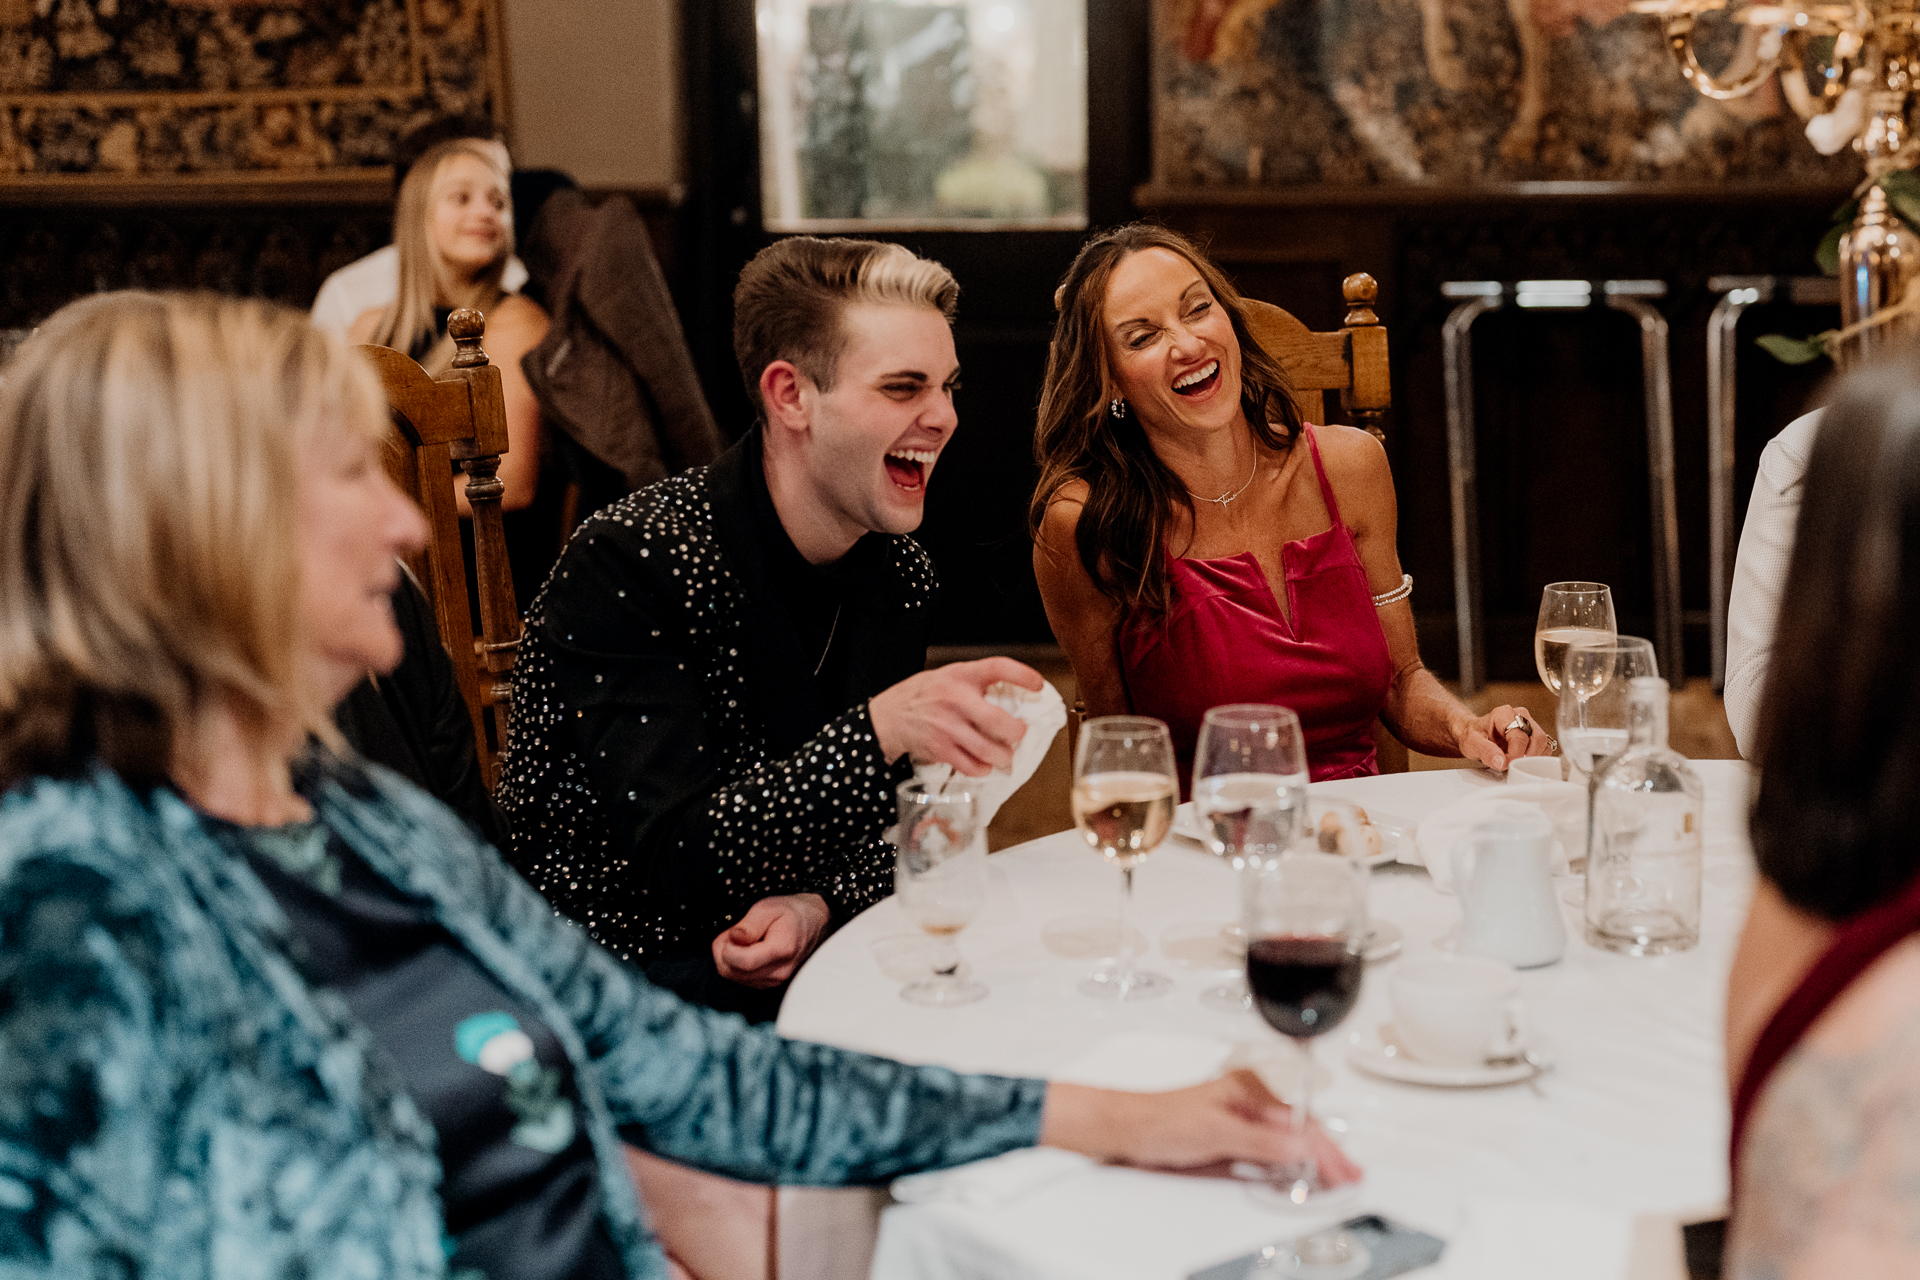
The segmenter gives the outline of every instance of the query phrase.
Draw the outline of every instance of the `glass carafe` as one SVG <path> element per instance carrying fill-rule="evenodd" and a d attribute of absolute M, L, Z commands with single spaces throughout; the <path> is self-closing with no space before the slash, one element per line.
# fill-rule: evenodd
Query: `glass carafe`
<path fill-rule="evenodd" d="M 1663 677 L 1632 678 L 1628 747 L 1598 773 L 1593 794 L 1593 830 L 1587 872 L 1585 911 L 1586 937 L 1596 946 L 1632 955 L 1653 955 L 1685 950 L 1697 944 L 1700 929 L 1703 840 L 1703 787 L 1686 760 L 1667 746 L 1669 690 Z"/>

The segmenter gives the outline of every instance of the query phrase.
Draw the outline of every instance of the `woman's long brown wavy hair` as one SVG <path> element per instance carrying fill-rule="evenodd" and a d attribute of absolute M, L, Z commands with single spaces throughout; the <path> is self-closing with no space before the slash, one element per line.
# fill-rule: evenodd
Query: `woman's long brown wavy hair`
<path fill-rule="evenodd" d="M 1132 254 L 1152 248 L 1167 249 L 1191 263 L 1227 314 L 1241 350 L 1241 406 L 1257 441 L 1271 450 L 1285 450 L 1297 436 L 1301 425 L 1281 365 L 1251 339 L 1241 295 L 1195 244 L 1177 232 L 1153 224 L 1134 223 L 1096 235 L 1081 249 L 1056 293 L 1057 320 L 1038 415 L 1034 448 L 1041 475 L 1029 509 L 1029 532 L 1037 538 L 1048 507 L 1065 484 L 1078 478 L 1089 490 L 1075 534 L 1078 556 L 1094 586 L 1129 613 L 1161 617 L 1171 606 L 1171 586 L 1163 552 L 1175 504 L 1184 505 L 1191 519 L 1195 507 L 1185 485 L 1157 455 L 1134 413 L 1115 419 L 1107 406 L 1118 394 L 1107 353 L 1104 311 L 1109 282 L 1117 265 Z"/>

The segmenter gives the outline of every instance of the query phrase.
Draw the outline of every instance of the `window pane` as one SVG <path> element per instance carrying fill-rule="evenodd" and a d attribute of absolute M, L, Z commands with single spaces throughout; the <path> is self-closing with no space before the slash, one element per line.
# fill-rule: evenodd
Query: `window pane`
<path fill-rule="evenodd" d="M 780 231 L 905 227 L 1083 227 L 1086 144 L 1085 0 L 758 0 L 763 203 L 767 228 Z"/>

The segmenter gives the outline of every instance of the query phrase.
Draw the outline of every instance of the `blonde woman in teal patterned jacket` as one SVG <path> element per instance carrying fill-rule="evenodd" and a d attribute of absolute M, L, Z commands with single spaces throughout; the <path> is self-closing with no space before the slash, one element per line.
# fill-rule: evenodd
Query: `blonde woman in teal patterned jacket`
<path fill-rule="evenodd" d="M 737 1179 L 800 1184 L 869 1183 L 1042 1141 L 1109 1158 L 1176 1166 L 1285 1155 L 1284 1109 L 1244 1074 L 1155 1097 L 958 1074 L 782 1040 L 661 993 L 564 922 L 446 809 L 390 774 L 343 758 L 327 712 L 366 671 L 390 669 L 401 645 L 388 604 L 398 555 L 419 545 L 424 527 L 380 466 L 383 403 L 369 370 L 294 314 L 238 301 L 118 293 L 73 303 L 28 342 L 0 382 L 0 1274 L 14 1276 L 590 1279 L 672 1275 L 626 1172 L 621 1141 Z M 1314 1142 L 1337 1175 L 1352 1168 L 1319 1136 Z"/>

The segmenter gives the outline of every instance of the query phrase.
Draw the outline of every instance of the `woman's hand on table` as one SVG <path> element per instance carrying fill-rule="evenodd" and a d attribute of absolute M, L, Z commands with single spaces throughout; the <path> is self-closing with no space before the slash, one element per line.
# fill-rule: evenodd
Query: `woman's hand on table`
<path fill-rule="evenodd" d="M 1455 728 L 1460 755 L 1495 772 L 1506 772 L 1515 760 L 1528 756 L 1544 756 L 1551 750 L 1552 740 L 1546 731 L 1534 721 L 1530 712 L 1508 705 L 1500 705 L 1485 716 L 1465 719 Z M 1517 719 L 1524 721 L 1524 725 L 1507 730 Z"/>
<path fill-rule="evenodd" d="M 1165 1093 L 1133 1093 L 1056 1083 L 1048 1087 L 1040 1144 L 1076 1151 L 1099 1159 L 1140 1166 L 1193 1170 L 1241 1160 L 1259 1163 L 1279 1163 L 1294 1159 L 1297 1151 L 1289 1107 L 1273 1095 L 1253 1072 L 1240 1068 L 1201 1085 Z M 1323 1177 L 1335 1184 L 1357 1181 L 1362 1172 L 1315 1123 L 1309 1122 L 1304 1135 Z"/>

